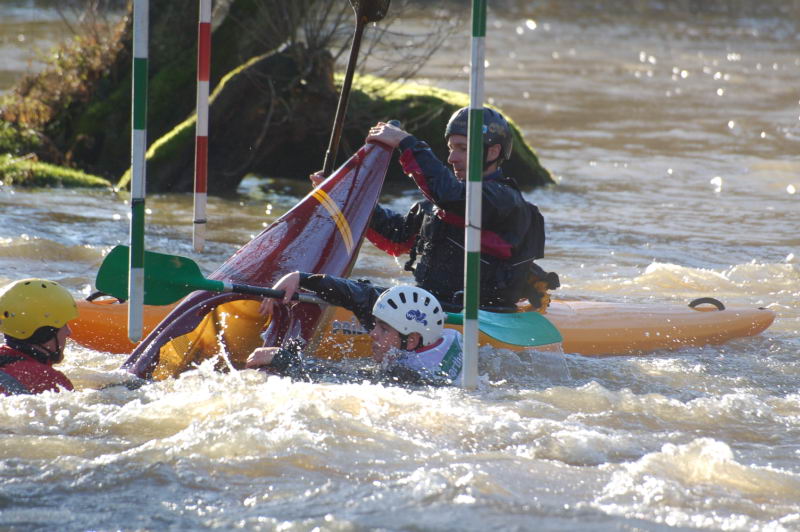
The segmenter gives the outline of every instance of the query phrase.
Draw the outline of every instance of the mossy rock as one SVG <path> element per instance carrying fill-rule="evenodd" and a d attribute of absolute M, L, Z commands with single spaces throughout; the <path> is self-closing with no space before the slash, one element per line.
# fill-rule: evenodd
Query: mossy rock
<path fill-rule="evenodd" d="M 435 154 L 444 162 L 449 154 L 444 135 L 445 127 L 450 117 L 456 110 L 469 104 L 469 94 L 419 84 L 390 82 L 378 77 L 366 75 L 354 79 L 348 119 L 347 136 L 350 144 L 360 145 L 369 127 L 378 121 L 400 120 L 404 129 L 429 145 Z M 540 163 L 533 148 L 525 141 L 518 127 L 508 114 L 496 107 L 504 116 L 511 126 L 514 140 L 511 159 L 503 163 L 504 174 L 515 178 L 522 187 L 537 187 L 555 183 L 550 174 Z M 398 179 L 404 177 L 398 165 L 391 165 L 389 179 Z"/>
<path fill-rule="evenodd" d="M 0 182 L 6 186 L 33 187 L 53 187 L 58 186 L 70 188 L 111 188 L 111 183 L 103 178 L 85 173 L 74 169 L 62 167 L 47 163 L 40 162 L 33 156 L 26 156 L 20 157 L 8 153 L 0 155 Z"/>
<path fill-rule="evenodd" d="M 329 55 L 308 57 L 300 46 L 257 56 L 231 72 L 221 80 L 210 99 L 208 190 L 210 194 L 228 194 L 234 192 L 243 178 L 249 174 L 306 180 L 308 174 L 321 168 L 337 104 L 338 94 L 331 71 L 332 61 Z M 467 94 L 419 85 L 391 83 L 373 76 L 361 76 L 354 80 L 347 120 L 337 163 L 341 163 L 362 145 L 367 129 L 378 120 L 399 119 L 410 133 L 429 142 L 434 152 L 444 160 L 448 154 L 443 132 L 448 119 L 455 110 L 468 104 Z M 193 187 L 195 114 L 152 143 L 147 153 L 149 192 L 190 192 Z M 516 145 L 511 159 L 504 164 L 507 174 L 516 178 L 520 185 L 529 188 L 553 183 L 549 173 L 542 166 L 511 120 Z M 390 178 L 407 185 L 398 164 L 390 166 Z M 129 185 L 130 175 L 128 170 L 116 185 L 122 189 Z"/>
<path fill-rule="evenodd" d="M 297 45 L 255 57 L 232 71 L 221 80 L 209 99 L 208 193 L 219 195 L 232 194 L 247 174 L 287 177 L 306 176 L 316 166 L 308 164 L 307 154 L 323 151 L 327 126 L 336 104 L 336 93 L 330 72 L 333 61 L 329 53 L 308 56 L 302 46 Z M 148 192 L 189 192 L 193 187 L 196 114 L 194 114 L 152 143 L 146 153 Z M 128 187 L 130 180 L 130 168 L 117 183 L 118 188 Z M 306 165 L 306 170 L 296 171 L 297 161 Z"/>

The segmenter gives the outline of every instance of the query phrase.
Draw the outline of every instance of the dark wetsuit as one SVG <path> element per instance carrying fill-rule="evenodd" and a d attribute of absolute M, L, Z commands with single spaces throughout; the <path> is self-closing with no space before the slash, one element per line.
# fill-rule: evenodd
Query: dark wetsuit
<path fill-rule="evenodd" d="M 332 364 L 302 355 L 302 342 L 290 339 L 272 360 L 269 368 L 280 374 L 303 380 L 330 380 L 336 382 L 392 382 L 410 384 L 443 385 L 451 383 L 460 373 L 462 362 L 462 348 L 458 332 L 458 341 L 449 343 L 446 357 L 437 356 L 438 342 L 415 351 L 402 351 L 396 361 L 380 371 L 360 370 L 344 370 L 340 364 Z M 300 273 L 300 287 L 313 292 L 330 304 L 343 307 L 352 312 L 363 326 L 369 331 L 374 327 L 373 305 L 385 288 L 376 287 L 367 281 L 356 281 L 320 274 Z"/>
<path fill-rule="evenodd" d="M 0 393 L 5 395 L 26 394 L 36 394 L 48 391 L 73 390 L 73 386 L 70 380 L 61 372 L 53 368 L 44 355 L 24 344 L 19 344 L 16 349 L 6 345 L 0 346 Z"/>
<path fill-rule="evenodd" d="M 464 287 L 464 236 L 466 193 L 466 183 L 458 180 L 450 169 L 437 158 L 426 144 L 410 135 L 400 143 L 401 154 L 400 161 L 404 171 L 411 176 L 426 199 L 415 203 L 405 216 L 380 206 L 376 206 L 367 236 L 372 243 L 393 256 L 409 253 L 412 259 L 406 269 L 416 260 L 413 272 L 417 285 L 433 293 L 441 302 L 461 305 L 460 293 Z M 481 286 L 481 306 L 510 306 L 525 295 L 520 290 L 532 258 L 538 257 L 526 257 L 519 248 L 531 223 L 532 215 L 514 180 L 503 176 L 501 169 L 483 177 L 482 194 Z"/>

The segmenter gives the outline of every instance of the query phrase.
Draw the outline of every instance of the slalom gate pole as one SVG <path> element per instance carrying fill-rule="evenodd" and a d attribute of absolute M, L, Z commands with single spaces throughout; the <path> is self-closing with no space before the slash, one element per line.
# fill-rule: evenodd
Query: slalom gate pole
<path fill-rule="evenodd" d="M 128 289 L 129 297 L 128 320 L 128 337 L 133 342 L 137 342 L 141 339 L 143 331 L 144 267 L 145 205 L 146 175 L 146 147 L 148 72 L 149 0 L 134 0 L 133 11 L 132 119 L 131 160 L 132 177 L 131 182 L 131 210 L 129 272 Z"/>
<path fill-rule="evenodd" d="M 211 0 L 200 0 L 198 32 L 196 127 L 195 172 L 194 179 L 193 246 L 195 251 L 200 252 L 204 250 L 206 229 L 208 148 L 209 86 L 211 46 Z"/>
<path fill-rule="evenodd" d="M 480 273 L 483 154 L 483 126 L 484 70 L 486 21 L 486 0 L 472 0 L 472 32 L 470 88 L 470 103 L 468 125 L 468 153 L 466 203 L 465 251 L 464 328 L 464 363 L 462 371 L 462 387 L 472 389 L 477 388 L 478 372 L 478 344 L 479 334 L 478 311 L 480 296 Z"/>

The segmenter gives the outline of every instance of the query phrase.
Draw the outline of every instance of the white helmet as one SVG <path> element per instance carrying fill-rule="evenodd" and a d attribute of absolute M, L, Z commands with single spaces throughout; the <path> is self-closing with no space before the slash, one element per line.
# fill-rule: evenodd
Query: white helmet
<path fill-rule="evenodd" d="M 381 294 L 374 305 L 373 310 L 374 317 L 383 321 L 405 336 L 415 332 L 420 334 L 422 338 L 422 345 L 427 346 L 441 339 L 444 321 L 446 317 L 436 297 L 424 289 L 412 286 L 405 285 L 391 288 Z"/>

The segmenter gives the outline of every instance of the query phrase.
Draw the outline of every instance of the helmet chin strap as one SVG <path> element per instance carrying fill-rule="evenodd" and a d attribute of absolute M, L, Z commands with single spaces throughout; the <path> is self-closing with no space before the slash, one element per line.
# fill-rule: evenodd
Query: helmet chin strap
<path fill-rule="evenodd" d="M 484 166 L 483 171 L 487 170 L 491 165 L 496 163 L 498 168 L 503 161 L 502 156 L 502 149 L 500 154 L 496 158 L 491 161 L 487 161 L 489 149 L 493 146 L 485 146 L 484 149 L 483 158 L 484 162 Z"/>

